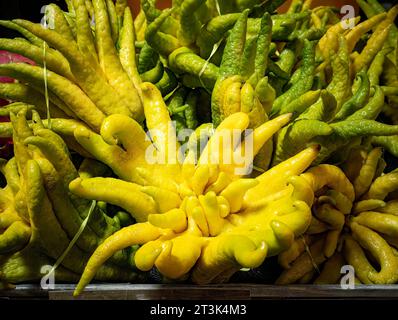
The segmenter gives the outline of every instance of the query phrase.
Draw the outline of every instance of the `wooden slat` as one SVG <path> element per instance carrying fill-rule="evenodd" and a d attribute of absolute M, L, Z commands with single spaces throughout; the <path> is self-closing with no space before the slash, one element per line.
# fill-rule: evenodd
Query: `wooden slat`
<path fill-rule="evenodd" d="M 231 287 L 219 286 L 202 286 L 172 285 L 137 285 L 115 284 L 105 284 L 103 285 L 92 285 L 88 286 L 78 299 L 94 299 L 139 300 L 162 300 L 167 299 L 180 300 L 184 299 L 195 300 L 217 300 L 250 299 L 250 290 L 240 286 Z M 72 299 L 71 290 L 57 290 L 48 292 L 50 299 Z"/>
<path fill-rule="evenodd" d="M 90 284 L 86 289 L 77 299 L 98 300 L 237 300 L 260 299 L 398 299 L 398 285 L 376 286 L 357 285 L 354 290 L 344 290 L 335 285 L 298 285 L 282 286 L 247 284 L 232 284 L 204 286 L 153 284 Z M 75 286 L 71 284 L 61 284 L 55 286 L 54 290 L 42 290 L 38 285 L 19 285 L 13 290 L 0 290 L 0 300 L 7 299 L 40 299 L 63 300 L 75 299 L 72 295 Z"/>

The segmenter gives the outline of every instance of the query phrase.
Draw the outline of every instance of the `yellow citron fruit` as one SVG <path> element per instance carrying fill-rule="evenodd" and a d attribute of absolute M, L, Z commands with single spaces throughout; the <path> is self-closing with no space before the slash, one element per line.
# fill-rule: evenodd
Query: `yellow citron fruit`
<path fill-rule="evenodd" d="M 243 135 L 249 124 L 248 115 L 242 112 L 232 114 L 220 124 L 197 159 L 188 156 L 180 162 L 174 160 L 180 157 L 174 129 L 168 126 L 169 118 L 165 104 L 155 86 L 145 82 L 142 86 L 145 113 L 149 130 L 158 130 L 159 135 L 151 141 L 143 142 L 144 134 L 132 120 L 122 119 L 119 126 L 109 125 L 112 116 L 104 121 L 106 128 L 98 135 L 90 134 L 94 139 L 80 139 L 79 133 L 75 133 L 77 140 L 93 154 L 101 156 L 103 161 L 125 182 L 119 179 L 121 188 L 130 192 L 120 192 L 114 178 L 103 178 L 98 188 L 87 179 L 82 183 L 71 182 L 70 188 L 73 193 L 86 198 L 100 200 L 104 197 L 108 203 L 116 203 L 140 221 L 115 233 L 100 245 L 90 259 L 74 294 L 79 294 L 95 275 L 99 267 L 117 251 L 132 245 L 141 245 L 135 256 L 135 263 L 138 269 L 148 271 L 154 266 L 165 276 L 172 279 L 179 279 L 190 275 L 195 283 L 211 283 L 225 280 L 241 267 L 250 268 L 258 267 L 267 256 L 276 255 L 290 246 L 299 235 L 303 234 L 310 224 L 313 195 L 307 181 L 288 180 L 303 173 L 317 156 L 319 150 L 318 146 L 312 146 L 256 178 L 250 178 L 250 169 L 253 159 L 264 144 L 282 127 L 290 120 L 290 115 L 285 115 L 267 122 L 257 128 L 250 134 Z M 156 144 L 156 150 L 167 155 L 165 163 L 145 164 L 145 154 L 152 144 Z M 146 197 L 153 200 L 147 210 L 137 211 Z M 302 193 L 295 186 L 308 185 Z M 163 204 L 169 197 L 174 207 Z M 112 188 L 106 189 L 107 179 Z M 239 151 L 240 157 L 232 155 Z M 139 201 L 141 193 L 146 196 Z M 274 188 L 269 188 L 270 182 Z M 129 128 L 133 129 L 127 134 Z"/>

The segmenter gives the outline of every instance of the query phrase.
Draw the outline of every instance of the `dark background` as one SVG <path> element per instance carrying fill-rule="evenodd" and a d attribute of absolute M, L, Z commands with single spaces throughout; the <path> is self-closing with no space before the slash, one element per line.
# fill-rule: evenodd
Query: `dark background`
<path fill-rule="evenodd" d="M 40 22 L 43 16 L 41 12 L 41 8 L 45 5 L 50 3 L 54 3 L 62 8 L 66 8 L 64 0 L 0 0 L 0 20 L 6 20 L 20 18 L 26 19 L 37 22 Z M 4 28 L 0 27 L 0 37 L 15 37 L 20 36 L 16 33 L 8 30 Z"/>
<path fill-rule="evenodd" d="M 0 0 L 0 18 L 3 19 L 17 18 L 15 17 L 29 19 L 39 21 L 43 15 L 40 12 L 41 7 L 52 2 L 58 5 L 58 6 L 65 7 L 65 2 L 62 0 Z"/>

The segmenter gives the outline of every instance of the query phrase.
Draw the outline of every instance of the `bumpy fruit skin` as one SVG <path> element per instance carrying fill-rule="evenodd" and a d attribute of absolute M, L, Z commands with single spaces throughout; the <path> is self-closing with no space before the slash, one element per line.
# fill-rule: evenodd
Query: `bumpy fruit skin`
<path fill-rule="evenodd" d="M 366 284 L 390 284 L 398 282 L 398 274 L 397 269 L 398 259 L 396 253 L 398 229 L 398 222 L 396 218 L 397 200 L 394 192 L 398 187 L 398 176 L 396 170 L 382 175 L 385 166 L 380 148 L 374 148 L 368 152 L 362 148 L 357 148 L 352 151 L 350 156 L 343 166 L 344 172 L 337 167 L 326 165 L 320 165 L 309 170 L 300 176 L 310 181 L 317 196 L 313 210 L 314 215 L 309 228 L 302 239 L 297 239 L 293 246 L 279 255 L 279 261 L 281 265 L 285 269 L 277 280 L 276 284 L 301 283 L 307 274 L 313 272 L 315 264 L 320 273 L 318 277 L 310 276 L 307 282 L 323 284 L 334 284 L 339 282 L 341 276 L 340 271 L 341 266 L 348 264 L 354 267 L 357 281 Z M 380 269 L 376 270 L 373 265 L 373 259 L 380 265 Z"/>
<path fill-rule="evenodd" d="M 0 64 L 6 64 L 16 62 L 21 62 L 29 64 L 34 64 L 33 61 L 19 54 L 10 52 L 4 50 L 0 50 Z M 12 139 L 4 137 L 5 138 L 0 138 L 0 144 L 1 146 L 0 157 L 8 159 L 12 157 Z M 0 76 L 0 91 L 2 91 L 1 87 L 5 87 L 14 85 L 15 81 L 14 79 L 8 77 L 4 77 Z M 15 100 L 1 94 L 0 95 L 3 99 L 0 98 L 0 107 L 3 107 L 9 104 L 9 100 Z M 5 122 L 9 121 L 8 114 L 4 114 L 0 116 L 0 122 Z M 3 39 L 7 41 L 9 39 Z"/>
<path fill-rule="evenodd" d="M 16 210 L 16 194 L 18 193 L 20 186 L 19 176 L 15 159 L 15 157 L 8 162 L 4 161 L 2 164 L 2 172 L 5 176 L 7 181 L 7 186 L 0 190 L 1 207 L 0 222 L 0 228 L 3 232 L 0 236 L 0 253 L 1 255 L 14 253 L 26 246 L 30 238 L 31 234 L 30 226 Z"/>
<path fill-rule="evenodd" d="M 94 143 L 82 139 L 83 135 L 78 131 L 77 139 L 95 155 L 108 148 L 113 152 L 102 153 L 103 160 L 121 177 L 129 177 L 129 182 L 111 178 L 76 179 L 70 183 L 70 190 L 78 196 L 110 202 L 125 208 L 139 223 L 125 228 L 114 234 L 99 246 L 87 265 L 75 293 L 79 294 L 96 273 L 98 268 L 117 251 L 131 245 L 142 245 L 135 255 L 135 264 L 141 271 L 149 271 L 154 265 L 165 276 L 172 279 L 178 279 L 191 274 L 193 281 L 197 283 L 224 282 L 241 267 L 253 268 L 259 266 L 267 256 L 275 255 L 289 247 L 295 239 L 306 230 L 310 222 L 313 193 L 310 184 L 297 176 L 308 168 L 320 150 L 315 146 L 307 149 L 254 179 L 245 177 L 254 157 L 274 133 L 289 121 L 291 115 L 284 115 L 261 125 L 252 132 L 253 154 L 248 153 L 244 146 L 250 142 L 249 138 L 236 142 L 235 152 L 240 152 L 249 162 L 242 164 L 232 157 L 232 163 L 225 162 L 229 149 L 222 146 L 221 141 L 236 130 L 242 132 L 250 125 L 248 114 L 238 112 L 227 117 L 218 127 L 197 159 L 193 149 L 189 150 L 183 163 L 173 162 L 177 157 L 175 130 L 170 134 L 168 124 L 170 119 L 167 109 L 156 87 L 148 83 L 142 83 L 142 89 L 148 129 L 153 127 L 161 130 L 167 144 L 160 144 L 160 137 L 153 137 L 152 143 L 158 146 L 157 151 L 167 153 L 166 162 L 146 167 L 144 146 L 149 147 L 149 142 L 144 142 L 145 133 L 127 117 L 114 115 L 106 119 L 101 130 L 101 136 L 96 136 Z M 158 180 L 146 180 L 143 184 L 127 169 L 142 173 L 148 170 L 148 178 L 156 176 Z M 129 153 L 135 148 L 134 157 L 119 156 L 115 151 Z M 119 150 L 115 141 L 121 141 L 126 151 Z M 270 190 L 264 193 L 271 181 L 275 182 Z M 140 161 L 130 166 L 131 161 Z M 117 116 L 119 121 L 112 121 Z"/>
<path fill-rule="evenodd" d="M 124 6 L 119 5 L 115 6 L 112 1 L 97 0 L 91 1 L 76 0 L 68 2 L 69 13 L 65 13 L 56 5 L 52 4 L 46 9 L 54 13 L 53 28 L 44 28 L 40 25 L 25 20 L 1 21 L 1 25 L 16 30 L 29 40 L 19 39 L 0 39 L 0 48 L 25 55 L 37 63 L 35 67 L 22 64 L 1 65 L 1 75 L 12 77 L 29 85 L 30 92 L 34 92 L 36 99 L 32 99 L 21 91 L 9 93 L 6 89 L 16 89 L 11 87 L 0 90 L 0 96 L 7 96 L 29 103 L 37 101 L 44 101 L 47 94 L 51 104 L 51 111 L 59 109 L 66 113 L 62 118 L 78 118 L 90 127 L 99 131 L 102 122 L 106 116 L 117 113 L 131 116 L 141 123 L 144 118 L 139 85 L 141 81 L 135 63 L 134 25 L 130 10 Z M 91 21 L 96 20 L 93 33 Z M 43 81 L 43 74 L 46 74 L 47 81 Z M 48 93 L 44 94 L 44 84 Z"/>
<path fill-rule="evenodd" d="M 270 49 L 272 29 L 272 22 L 269 14 L 265 13 L 259 21 L 258 31 L 256 31 L 256 35 L 247 40 L 249 24 L 248 15 L 249 11 L 245 10 L 240 15 L 233 27 L 227 41 L 222 58 L 216 82 L 212 91 L 211 101 L 212 117 L 212 121 L 215 126 L 218 126 L 222 120 L 234 113 L 239 112 L 244 112 L 249 115 L 250 123 L 250 128 L 255 129 L 269 119 L 268 114 L 275 99 L 276 94 L 274 89 L 269 83 L 268 78 L 265 74 L 269 63 L 268 53 Z M 271 140 L 258 153 L 254 163 L 255 168 L 260 171 L 266 170 L 269 166 L 271 159 L 273 148 Z"/>
<path fill-rule="evenodd" d="M 0 213 L 0 261 L 1 281 L 16 283 L 31 281 L 38 281 L 43 277 L 42 267 L 47 265 L 52 266 L 67 250 L 67 254 L 60 260 L 54 276 L 57 281 L 76 281 L 83 270 L 85 262 L 98 245 L 120 228 L 99 207 L 95 208 L 80 235 L 68 250 L 70 243 L 79 230 L 89 211 L 90 203 L 86 200 L 74 197 L 68 190 L 69 182 L 77 177 L 79 173 L 72 163 L 68 149 L 60 136 L 45 127 L 36 111 L 31 111 L 33 122 L 30 127 L 26 117 L 26 108 L 19 111 L 17 115 L 11 113 L 15 157 L 8 161 L 2 160 L 1 169 L 7 181 L 7 187 L 0 189 L 1 206 Z M 131 261 L 132 249 L 130 248 L 115 254 L 97 275 L 98 279 L 107 280 L 124 279 L 128 281 L 137 279 L 137 273 L 131 270 Z"/>

